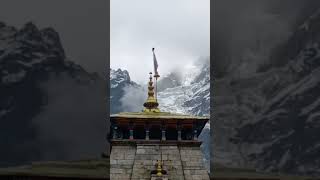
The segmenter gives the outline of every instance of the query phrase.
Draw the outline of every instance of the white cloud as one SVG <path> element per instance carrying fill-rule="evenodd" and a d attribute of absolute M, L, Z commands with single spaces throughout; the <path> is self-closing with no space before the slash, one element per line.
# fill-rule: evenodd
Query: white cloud
<path fill-rule="evenodd" d="M 128 70 L 133 81 L 143 82 L 148 79 L 148 73 L 153 70 L 152 51 L 152 47 L 156 47 L 156 54 L 158 61 L 160 75 L 163 75 L 174 69 L 186 65 L 202 56 L 209 56 L 210 42 L 210 0 L 174 0 L 176 1 L 166 0 L 159 1 L 153 0 L 138 0 L 134 1 L 128 0 L 111 0 L 110 34 L 110 60 L 111 68 L 123 68 Z"/>

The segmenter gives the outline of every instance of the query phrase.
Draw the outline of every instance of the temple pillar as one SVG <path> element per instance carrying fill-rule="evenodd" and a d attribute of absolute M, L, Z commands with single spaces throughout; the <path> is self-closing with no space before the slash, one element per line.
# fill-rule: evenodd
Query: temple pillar
<path fill-rule="evenodd" d="M 164 140 L 162 141 L 166 140 L 166 130 L 164 128 L 162 131 L 162 136 L 161 140 Z"/>
<path fill-rule="evenodd" d="M 134 124 L 131 120 L 129 123 L 129 139 L 132 140 L 134 139 L 134 135 L 133 137 L 134 133 L 133 135 L 134 131 Z"/>
<path fill-rule="evenodd" d="M 178 130 L 178 138 L 177 136 L 178 141 L 181 141 L 182 140 L 181 135 L 181 130 Z"/>
<path fill-rule="evenodd" d="M 132 140 L 134 139 L 133 134 L 133 129 L 130 129 L 129 132 L 129 139 Z"/>
<path fill-rule="evenodd" d="M 150 140 L 150 134 L 149 127 L 150 129 L 149 124 L 147 121 L 144 126 L 145 128 L 145 140 Z"/>
<path fill-rule="evenodd" d="M 117 130 L 118 132 L 118 127 L 115 125 L 114 124 L 112 131 L 112 133 L 113 137 L 112 135 L 113 139 L 117 139 L 118 137 Z"/>
<path fill-rule="evenodd" d="M 145 140 L 149 140 L 150 139 L 149 136 L 149 129 L 146 129 L 146 133 Z"/>
<path fill-rule="evenodd" d="M 161 127 L 162 132 L 161 135 L 161 140 L 164 141 L 166 140 L 166 125 L 164 121 L 163 120 Z"/>
<path fill-rule="evenodd" d="M 182 139 L 181 135 L 182 133 L 181 129 L 182 129 L 181 125 L 179 122 L 177 125 L 178 134 L 178 138 L 177 136 L 178 141 L 181 141 Z"/>
<path fill-rule="evenodd" d="M 196 128 L 193 132 L 193 140 L 198 140 L 197 131 L 197 130 Z"/>
<path fill-rule="evenodd" d="M 196 122 L 194 122 L 193 127 L 193 140 L 198 140 L 198 123 Z"/>

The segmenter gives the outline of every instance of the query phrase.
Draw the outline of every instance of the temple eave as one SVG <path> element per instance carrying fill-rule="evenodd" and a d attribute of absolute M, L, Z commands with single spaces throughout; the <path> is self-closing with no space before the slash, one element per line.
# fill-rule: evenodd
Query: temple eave
<path fill-rule="evenodd" d="M 197 120 L 209 120 L 209 117 L 203 116 L 194 116 L 182 114 L 174 114 L 167 112 L 121 112 L 123 113 L 115 114 L 114 114 L 109 117 L 114 118 L 121 118 L 140 119 L 173 119 L 180 120 L 180 119 L 184 120 L 188 119 Z"/>
<path fill-rule="evenodd" d="M 187 146 L 200 146 L 202 142 L 197 140 L 184 140 L 180 141 L 176 140 L 164 140 L 166 141 L 158 140 L 143 140 L 139 139 L 129 140 L 120 139 L 118 140 L 111 140 L 111 144 L 114 145 L 135 145 L 139 144 L 150 145 L 156 145 L 154 144 L 161 145 L 170 145 Z"/>

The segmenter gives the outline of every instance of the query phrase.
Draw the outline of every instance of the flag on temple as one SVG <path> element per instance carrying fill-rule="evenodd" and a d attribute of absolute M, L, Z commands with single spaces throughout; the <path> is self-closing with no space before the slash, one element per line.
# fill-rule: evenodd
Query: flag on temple
<path fill-rule="evenodd" d="M 158 70 L 157 72 L 158 66 L 158 65 L 156 57 L 154 52 L 154 48 L 152 48 L 153 54 L 154 68 L 154 73 L 155 73 L 154 77 L 159 77 Z"/>

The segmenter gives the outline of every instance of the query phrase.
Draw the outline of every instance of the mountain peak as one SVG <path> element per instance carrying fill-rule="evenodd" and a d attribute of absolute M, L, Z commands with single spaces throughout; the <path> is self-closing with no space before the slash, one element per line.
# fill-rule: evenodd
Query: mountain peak
<path fill-rule="evenodd" d="M 60 40 L 60 37 L 57 31 L 50 27 L 49 27 L 41 30 L 41 32 L 42 38 L 44 42 L 47 46 L 48 48 L 53 49 L 64 59 L 65 59 L 65 53 Z"/>
<path fill-rule="evenodd" d="M 60 40 L 60 38 L 58 32 L 56 31 L 51 27 L 49 27 L 42 29 L 41 32 L 43 35 L 53 39 Z"/>
<path fill-rule="evenodd" d="M 121 79 L 121 81 L 131 82 L 129 81 L 131 81 L 129 73 L 127 70 L 123 70 L 119 68 L 116 70 L 110 69 L 110 80 L 115 79 Z"/>
<path fill-rule="evenodd" d="M 31 22 L 26 23 L 22 28 L 21 28 L 19 32 L 25 34 L 31 34 L 29 35 L 34 34 L 40 34 L 40 32 L 38 28 L 37 29 L 36 25 Z"/>

